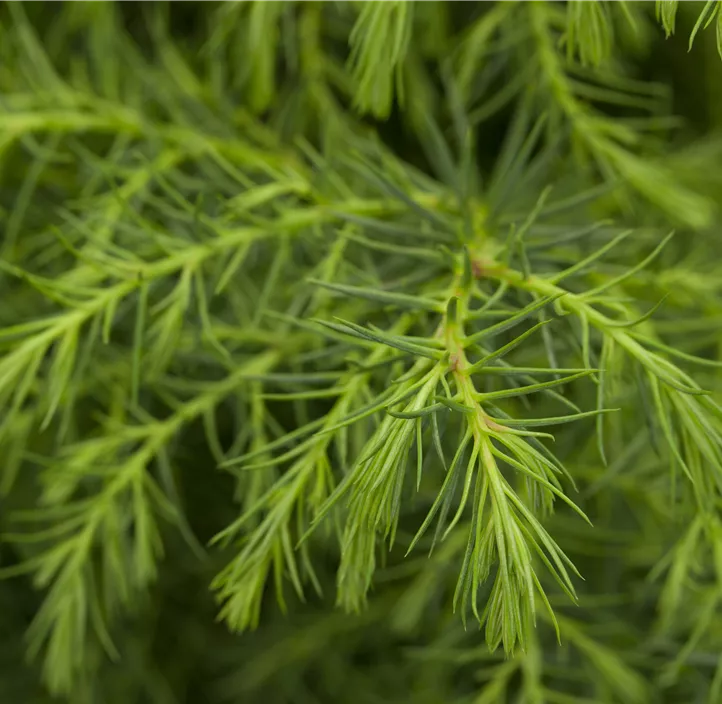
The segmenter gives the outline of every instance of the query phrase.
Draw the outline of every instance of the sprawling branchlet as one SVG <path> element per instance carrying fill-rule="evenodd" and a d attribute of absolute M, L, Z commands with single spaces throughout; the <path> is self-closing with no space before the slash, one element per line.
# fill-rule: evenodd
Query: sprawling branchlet
<path fill-rule="evenodd" d="M 466 7 L 390 1 L 366 3 L 230 3 L 203 14 L 209 27 L 178 28 L 178 9 L 144 7 L 141 33 L 121 5 L 68 4 L 51 19 L 8 5 L 0 23 L 0 287 L 0 431 L 3 538 L 2 633 L 18 644 L 28 613 L 27 650 L 40 661 L 44 690 L 74 702 L 157 701 L 455 701 L 536 703 L 721 701 L 722 695 L 722 407 L 718 403 L 722 270 L 719 240 L 719 143 L 671 148 L 670 87 L 640 79 L 635 63 L 653 32 L 680 33 L 679 3 L 488 3 Z M 709 1 L 691 14 L 691 43 L 722 47 L 721 4 Z M 33 701 L 40 688 L 13 674 L 7 701 Z M 373 673 L 350 663 L 372 657 Z"/>

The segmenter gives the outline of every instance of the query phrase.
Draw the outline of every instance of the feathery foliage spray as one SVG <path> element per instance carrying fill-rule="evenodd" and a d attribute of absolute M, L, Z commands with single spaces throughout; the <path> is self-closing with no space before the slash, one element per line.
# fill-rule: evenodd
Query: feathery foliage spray
<path fill-rule="evenodd" d="M 722 700 L 722 239 L 719 206 L 722 196 L 721 3 L 621 2 L 385 2 L 316 2 L 6 4 L 0 10 L 0 518 L 2 522 L 0 702 L 141 703 L 312 703 L 719 704 Z"/>

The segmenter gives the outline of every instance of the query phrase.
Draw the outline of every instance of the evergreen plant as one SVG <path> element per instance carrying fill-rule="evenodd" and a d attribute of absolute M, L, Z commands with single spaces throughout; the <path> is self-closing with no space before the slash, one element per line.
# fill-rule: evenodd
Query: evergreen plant
<path fill-rule="evenodd" d="M 7 3 L 0 7 L 0 632 L 0 703 L 148 704 L 722 704 L 722 646 L 722 3 L 634 2 L 383 2 Z"/>

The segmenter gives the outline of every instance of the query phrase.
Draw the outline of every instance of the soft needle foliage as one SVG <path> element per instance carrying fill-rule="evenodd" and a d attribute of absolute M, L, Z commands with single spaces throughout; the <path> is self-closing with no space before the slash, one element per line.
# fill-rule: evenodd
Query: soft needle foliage
<path fill-rule="evenodd" d="M 420 3 L 388 1 L 365 3 L 7 4 L 0 8 L 0 425 L 2 522 L 0 696 L 2 702 L 312 703 L 719 704 L 722 700 L 722 218 L 721 8 L 719 2 Z"/>

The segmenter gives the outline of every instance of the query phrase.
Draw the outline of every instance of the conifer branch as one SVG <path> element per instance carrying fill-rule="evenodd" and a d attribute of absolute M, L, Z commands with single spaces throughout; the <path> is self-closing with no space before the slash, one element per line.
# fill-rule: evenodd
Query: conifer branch
<path fill-rule="evenodd" d="M 15 4 L 0 19 L 0 355 L 3 553 L 0 588 L 0 701 L 46 701 L 48 692 L 74 702 L 316 700 L 350 696 L 388 701 L 670 702 L 717 699 L 722 687 L 718 629 L 722 591 L 722 412 L 718 400 L 722 273 L 715 232 L 721 188 L 713 84 L 719 68 L 711 26 L 722 27 L 719 1 L 690 6 L 661 0 L 653 7 L 628 3 L 231 3 L 201 15 L 195 7 L 70 4 L 50 15 Z M 19 667 L 27 645 L 41 672 Z M 470 614 L 485 630 L 485 643 L 466 625 Z M 228 629 L 212 625 L 216 611 Z M 691 37 L 678 35 L 687 18 Z"/>

